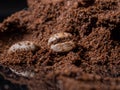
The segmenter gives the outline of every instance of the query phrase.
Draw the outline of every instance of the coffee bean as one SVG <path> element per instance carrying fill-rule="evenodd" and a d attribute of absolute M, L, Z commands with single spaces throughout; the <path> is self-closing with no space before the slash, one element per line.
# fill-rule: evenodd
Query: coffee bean
<path fill-rule="evenodd" d="M 17 75 L 25 77 L 34 77 L 35 73 L 34 72 L 26 71 L 18 71 L 11 68 L 10 69 L 11 71 Z"/>
<path fill-rule="evenodd" d="M 56 52 L 67 52 L 75 48 L 75 44 L 72 39 L 72 37 L 73 39 L 72 34 L 64 32 L 62 32 L 52 35 L 48 41 L 48 45 L 50 46 L 50 49 Z"/>
<path fill-rule="evenodd" d="M 34 42 L 27 41 L 24 41 L 16 43 L 9 48 L 8 53 L 13 53 L 17 51 L 34 51 L 38 49 L 38 46 L 33 43 Z"/>

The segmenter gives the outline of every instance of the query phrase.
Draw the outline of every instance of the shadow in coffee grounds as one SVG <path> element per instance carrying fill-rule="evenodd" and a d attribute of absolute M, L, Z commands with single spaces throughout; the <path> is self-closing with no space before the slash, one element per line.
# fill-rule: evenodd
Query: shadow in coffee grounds
<path fill-rule="evenodd" d="M 27 0 L 0 0 L 0 22 L 1 22 L 6 18 L 12 14 L 23 9 L 27 8 L 28 7 L 27 4 Z"/>
<path fill-rule="evenodd" d="M 11 81 L 7 80 L 1 75 L 0 76 L 0 90 L 28 90 L 27 86 L 25 85 L 21 85 L 12 83 Z"/>
<path fill-rule="evenodd" d="M 10 69 L 8 67 L 6 67 L 0 64 L 0 90 L 28 90 L 28 88 L 27 85 L 24 85 L 24 84 L 17 84 L 17 83 L 14 83 L 13 82 L 7 79 L 6 79 L 11 77 L 11 74 L 14 78 L 13 79 L 15 79 L 16 78 L 16 75 L 12 71 L 10 71 Z M 17 77 L 18 79 L 19 77 Z M 6 77 L 8 77 L 6 78 Z"/>
<path fill-rule="evenodd" d="M 118 24 L 117 27 L 112 30 L 111 33 L 111 39 L 115 41 L 120 41 L 120 26 Z"/>

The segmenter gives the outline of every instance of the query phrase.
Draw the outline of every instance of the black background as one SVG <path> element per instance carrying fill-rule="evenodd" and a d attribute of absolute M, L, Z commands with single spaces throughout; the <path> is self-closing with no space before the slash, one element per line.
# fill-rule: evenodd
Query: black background
<path fill-rule="evenodd" d="M 11 15 L 11 14 L 23 9 L 27 8 L 27 1 L 25 0 L 0 0 L 0 21 L 1 23 L 4 19 L 5 18 Z"/>

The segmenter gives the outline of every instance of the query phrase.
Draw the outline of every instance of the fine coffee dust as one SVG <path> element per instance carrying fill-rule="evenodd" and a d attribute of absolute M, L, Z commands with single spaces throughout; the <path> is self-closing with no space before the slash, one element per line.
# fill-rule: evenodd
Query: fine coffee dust
<path fill-rule="evenodd" d="M 9 80 L 11 82 L 16 81 L 20 86 L 25 81 L 26 90 L 70 90 L 91 89 L 95 89 L 99 90 L 103 89 L 112 90 L 120 90 L 120 29 L 120 0 L 61 0 L 28 0 L 28 4 L 29 8 L 26 10 L 22 10 L 14 14 L 0 23 L 0 63 L 5 66 L 19 72 L 24 71 L 29 71 L 34 73 L 34 77 L 25 77 L 21 75 L 14 74 L 21 78 L 19 81 L 14 78 L 7 77 L 6 80 Z M 48 45 L 48 41 L 51 36 L 60 32 L 65 32 L 70 33 L 73 37 L 74 42 L 76 42 L 76 47 L 72 50 L 68 52 L 59 53 L 52 51 Z M 34 52 L 28 51 L 30 52 L 16 52 L 12 54 L 8 54 L 7 51 L 10 46 L 21 41 L 29 41 L 33 42 L 38 45 L 39 45 L 40 49 Z M 5 74 L 0 74 L 6 77 L 6 73 L 0 71 Z M 6 84 L 0 84 L 3 86 Z"/>

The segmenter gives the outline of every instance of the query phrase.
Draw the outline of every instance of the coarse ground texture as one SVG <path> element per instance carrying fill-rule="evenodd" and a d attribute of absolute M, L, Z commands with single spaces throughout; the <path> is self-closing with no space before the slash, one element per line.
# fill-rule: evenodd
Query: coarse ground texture
<path fill-rule="evenodd" d="M 120 0 L 28 0 L 28 9 L 22 10 L 14 14 L 3 21 L 0 25 L 0 65 L 0 90 L 43 90 L 82 90 L 80 89 L 87 90 L 120 90 Z M 50 36 L 60 32 L 65 32 L 73 34 L 73 39 L 76 44 L 76 48 L 68 52 L 64 53 L 57 53 L 51 50 L 48 45 L 48 40 Z M 9 47 L 20 41 L 31 41 L 35 43 L 41 47 L 35 52 L 18 52 L 10 54 L 7 53 Z M 30 72 L 24 75 L 17 72 L 19 72 Z"/>

